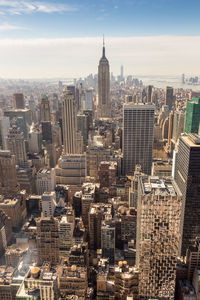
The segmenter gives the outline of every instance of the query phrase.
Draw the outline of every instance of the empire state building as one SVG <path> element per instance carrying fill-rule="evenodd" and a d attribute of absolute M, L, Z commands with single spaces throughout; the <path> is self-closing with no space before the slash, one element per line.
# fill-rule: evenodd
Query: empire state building
<path fill-rule="evenodd" d="M 105 55 L 105 45 L 103 40 L 103 51 L 102 56 L 99 62 L 98 71 L 98 117 L 101 118 L 109 118 L 111 115 L 110 93 L 110 79 L 109 62 Z"/>

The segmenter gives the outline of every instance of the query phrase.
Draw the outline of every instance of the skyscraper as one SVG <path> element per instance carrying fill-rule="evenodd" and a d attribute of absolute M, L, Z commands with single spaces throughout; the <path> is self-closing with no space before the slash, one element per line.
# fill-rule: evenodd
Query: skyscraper
<path fill-rule="evenodd" d="M 58 165 L 55 169 L 56 173 L 56 184 L 65 184 L 80 185 L 84 182 L 86 174 L 86 158 L 82 150 L 81 144 L 83 144 L 83 138 L 79 131 L 77 133 L 77 118 L 74 97 L 71 91 L 67 89 L 64 89 L 62 97 L 63 103 L 62 121 L 63 135 L 63 140 L 64 150 L 62 155 L 58 161 Z"/>
<path fill-rule="evenodd" d="M 173 103 L 174 102 L 173 99 L 173 88 L 168 86 L 166 87 L 165 100 L 165 104 L 168 105 L 170 111 L 172 109 Z"/>
<path fill-rule="evenodd" d="M 41 101 L 41 122 L 49 122 L 51 121 L 50 112 L 50 106 L 48 98 L 46 95 L 43 95 Z"/>
<path fill-rule="evenodd" d="M 147 104 L 138 104 L 130 103 L 124 105 L 123 112 L 123 174 L 125 175 L 128 173 L 133 173 L 137 164 L 140 164 L 142 168 L 142 172 L 151 175 L 152 156 L 153 140 L 154 116 L 154 106 Z"/>
<path fill-rule="evenodd" d="M 147 89 L 147 101 L 148 103 L 152 103 L 152 90 L 153 86 L 151 85 L 149 85 Z"/>
<path fill-rule="evenodd" d="M 175 179 L 183 195 L 183 206 L 181 223 L 182 231 L 182 253 L 184 256 L 188 247 L 193 245 L 197 236 L 199 235 L 200 231 L 200 203 L 199 198 L 200 176 L 200 136 L 194 134 L 190 134 L 186 136 L 182 136 L 179 140 L 179 143 L 175 174 Z"/>
<path fill-rule="evenodd" d="M 120 75 L 122 81 L 124 78 L 124 68 L 122 64 L 120 70 Z"/>
<path fill-rule="evenodd" d="M 136 266 L 140 269 L 139 280 L 139 291 L 140 299 L 149 299 L 154 298 L 159 299 L 174 300 L 176 269 L 176 263 L 179 252 L 180 228 L 180 223 L 182 207 L 182 195 L 177 185 L 174 180 L 169 178 L 163 179 L 154 176 L 139 176 L 139 190 L 137 212 L 137 228 L 136 251 Z"/>
<path fill-rule="evenodd" d="M 10 121 L 8 117 L 2 116 L 4 117 L 0 117 L 0 147 L 5 150 L 7 149 L 7 136 L 10 126 Z"/>
<path fill-rule="evenodd" d="M 62 113 L 63 113 L 62 117 L 63 133 L 63 138 L 64 150 L 65 154 L 75 154 L 77 150 L 76 143 L 77 123 L 76 110 L 75 106 L 74 97 L 71 91 L 67 89 L 66 88 L 63 92 L 63 97 L 62 95 L 63 101 L 63 109 Z"/>
<path fill-rule="evenodd" d="M 11 152 L 11 154 L 15 155 L 16 159 L 16 164 L 19 165 L 23 165 L 24 163 L 27 159 L 25 146 L 24 135 L 16 125 L 13 125 L 9 130 L 7 140 L 7 146 L 8 148 Z"/>
<path fill-rule="evenodd" d="M 10 153 L 10 151 L 6 150 L 0 150 L 0 193 L 3 194 L 12 194 L 17 192 L 19 188 L 17 178 L 16 169 L 16 165 L 15 156 Z"/>
<path fill-rule="evenodd" d="M 188 133 L 194 133 L 198 134 L 200 127 L 200 98 L 194 97 L 193 96 L 192 101 L 187 101 L 186 112 L 185 128 L 185 132 Z"/>
<path fill-rule="evenodd" d="M 24 109 L 25 107 L 24 99 L 24 95 L 21 93 L 15 93 L 14 95 L 13 93 L 14 104 L 14 108 L 17 109 Z"/>
<path fill-rule="evenodd" d="M 105 55 L 105 45 L 103 40 L 103 50 L 102 57 L 99 62 L 98 71 L 98 117 L 101 118 L 109 118 L 111 114 L 110 92 L 110 79 L 109 62 Z"/>

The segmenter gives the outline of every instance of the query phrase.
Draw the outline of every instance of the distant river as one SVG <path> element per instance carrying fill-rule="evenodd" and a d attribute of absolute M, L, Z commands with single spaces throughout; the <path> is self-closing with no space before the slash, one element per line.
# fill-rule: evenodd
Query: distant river
<path fill-rule="evenodd" d="M 155 87 L 161 88 L 165 88 L 167 86 L 171 86 L 175 88 L 191 89 L 195 91 L 200 90 L 200 84 L 196 85 L 187 84 L 182 84 L 181 81 L 181 76 L 173 76 L 155 75 L 144 76 L 146 75 L 137 75 L 133 77 L 136 78 L 137 78 L 143 81 L 144 85 L 152 85 Z"/>

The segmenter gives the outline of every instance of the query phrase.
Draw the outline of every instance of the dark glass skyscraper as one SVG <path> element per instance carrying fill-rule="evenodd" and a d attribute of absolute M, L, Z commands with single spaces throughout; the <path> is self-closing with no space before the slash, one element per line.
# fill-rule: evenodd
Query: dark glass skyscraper
<path fill-rule="evenodd" d="M 188 247 L 193 245 L 196 237 L 199 235 L 200 231 L 200 136 L 193 134 L 188 134 L 190 135 L 180 137 L 178 151 L 176 172 L 175 175 L 175 179 L 178 185 L 183 196 L 183 207 L 181 223 L 182 227 L 182 244 L 181 249 L 182 255 L 185 255 L 186 251 Z"/>
<path fill-rule="evenodd" d="M 134 173 L 136 164 L 140 164 L 143 172 L 150 175 L 151 173 L 152 159 L 153 139 L 154 117 L 154 105 L 144 104 L 139 103 L 139 104 L 130 103 L 124 105 L 123 112 L 123 174 Z"/>
<path fill-rule="evenodd" d="M 185 129 L 185 132 L 188 133 L 196 133 L 198 134 L 200 123 L 200 98 L 196 97 L 193 97 L 192 100 L 187 102 L 186 111 Z"/>

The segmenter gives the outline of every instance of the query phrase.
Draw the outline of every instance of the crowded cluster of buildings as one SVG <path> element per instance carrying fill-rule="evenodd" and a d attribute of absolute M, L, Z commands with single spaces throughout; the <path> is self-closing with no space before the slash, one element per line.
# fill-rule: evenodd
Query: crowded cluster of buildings
<path fill-rule="evenodd" d="M 0 95 L 0 269 L 0 299 L 5 300 L 37 299 L 50 300 L 55 299 L 78 300 L 91 299 L 124 300 L 149 299 L 166 300 L 199 300 L 200 294 L 200 93 L 181 89 L 175 90 L 168 86 L 165 90 L 150 86 L 145 87 L 142 82 L 130 76 L 124 78 L 123 66 L 117 80 L 111 75 L 103 44 L 103 53 L 99 63 L 98 76 L 88 76 L 85 80 L 79 79 L 72 85 L 61 83 L 48 87 L 37 85 L 36 92 L 16 91 L 11 98 L 8 94 Z"/>

